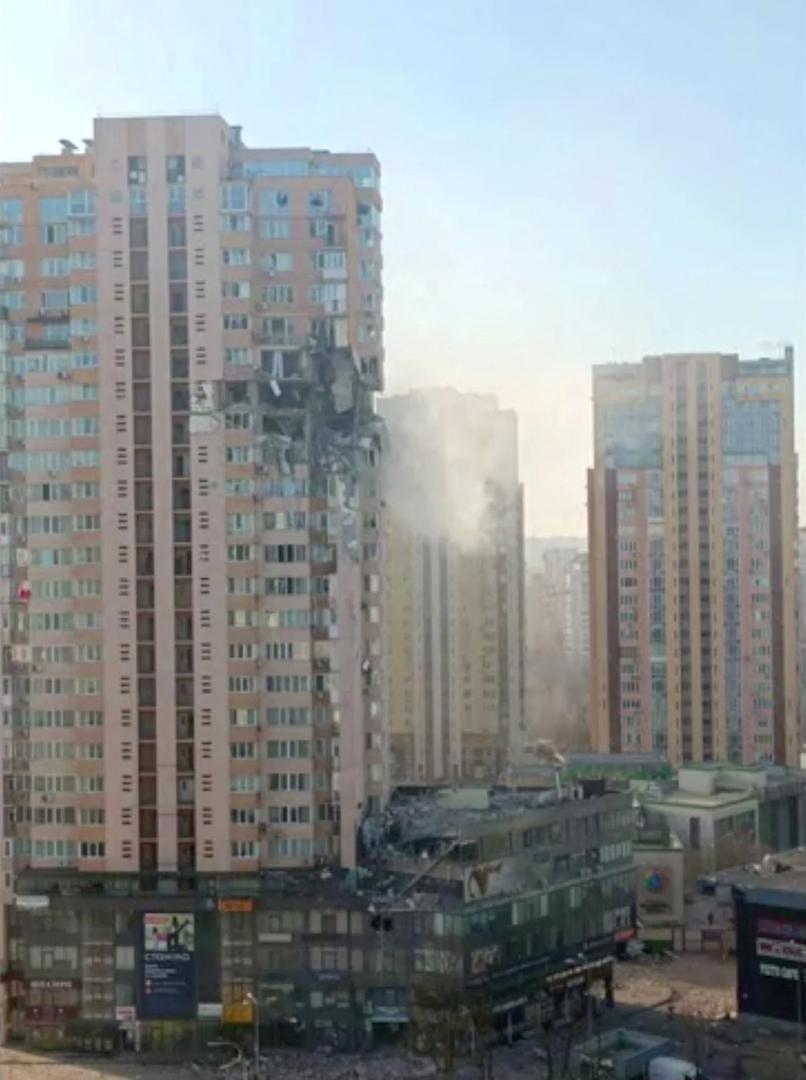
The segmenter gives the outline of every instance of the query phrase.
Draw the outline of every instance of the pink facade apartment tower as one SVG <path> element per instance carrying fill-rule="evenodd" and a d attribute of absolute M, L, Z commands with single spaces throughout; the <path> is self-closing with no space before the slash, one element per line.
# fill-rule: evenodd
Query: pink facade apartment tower
<path fill-rule="evenodd" d="M 63 140 L 63 153 L 0 166 L 0 346 L 2 362 L 0 470 L 0 568 L 2 572 L 3 882 L 8 891 L 18 872 L 173 877 L 192 892 L 202 875 L 251 875 L 267 869 L 355 865 L 359 820 L 385 799 L 380 502 L 377 486 L 381 428 L 373 409 L 383 370 L 379 167 L 374 155 L 246 148 L 239 130 L 217 116 L 99 119 L 83 151 Z"/>
<path fill-rule="evenodd" d="M 594 749 L 612 752 L 657 751 L 674 763 L 719 761 L 797 765 L 802 744 L 798 713 L 796 598 L 797 580 L 797 464 L 794 446 L 794 357 L 789 347 L 781 357 L 744 361 L 734 355 L 695 354 L 646 357 L 642 363 L 594 367 L 594 465 L 588 485 L 591 661 L 591 733 Z"/>

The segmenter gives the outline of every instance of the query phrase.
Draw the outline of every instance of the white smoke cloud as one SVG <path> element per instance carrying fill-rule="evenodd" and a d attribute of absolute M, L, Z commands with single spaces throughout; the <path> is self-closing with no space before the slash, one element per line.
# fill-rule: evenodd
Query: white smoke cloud
<path fill-rule="evenodd" d="M 516 416 L 513 412 L 500 410 L 495 396 L 460 393 L 450 387 L 413 392 L 379 401 L 379 409 L 387 423 L 389 438 L 385 470 L 385 497 L 391 514 L 415 536 L 430 540 L 446 539 L 469 551 L 486 545 L 496 511 L 496 491 L 512 499 L 518 484 Z"/>

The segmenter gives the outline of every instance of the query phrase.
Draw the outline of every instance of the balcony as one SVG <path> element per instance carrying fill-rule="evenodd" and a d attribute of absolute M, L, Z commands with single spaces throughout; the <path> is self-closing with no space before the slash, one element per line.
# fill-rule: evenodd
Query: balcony
<path fill-rule="evenodd" d="M 358 358 L 361 380 L 366 387 L 371 390 L 383 390 L 383 381 L 381 364 L 378 355 L 368 356 L 369 357 L 362 356 Z"/>
<path fill-rule="evenodd" d="M 191 810 L 179 810 L 177 817 L 177 834 L 179 839 L 193 839 L 195 835 L 195 813 Z"/>
<path fill-rule="evenodd" d="M 24 349 L 48 350 L 65 349 L 69 350 L 71 346 L 70 338 L 60 339 L 52 339 L 40 337 L 26 336 L 24 340 Z"/>
<path fill-rule="evenodd" d="M 253 342 L 257 344 L 270 345 L 282 347 L 301 347 L 303 343 L 302 339 L 297 334 L 286 332 L 273 332 L 267 329 L 262 330 L 254 330 L 252 336 Z"/>
<path fill-rule="evenodd" d="M 279 350 L 261 350 L 260 363 L 260 372 L 266 376 L 281 381 L 289 380 L 297 381 L 306 379 L 310 377 L 310 365 L 306 355 L 299 350 L 283 351 Z"/>
<path fill-rule="evenodd" d="M 43 307 L 38 309 L 38 313 L 27 317 L 27 322 L 39 322 L 68 321 L 70 316 L 70 312 L 68 308 L 47 308 Z"/>

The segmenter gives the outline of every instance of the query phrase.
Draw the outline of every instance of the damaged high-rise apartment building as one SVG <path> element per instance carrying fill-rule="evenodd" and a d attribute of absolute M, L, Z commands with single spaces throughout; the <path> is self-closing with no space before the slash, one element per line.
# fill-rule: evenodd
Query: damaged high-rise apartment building
<path fill-rule="evenodd" d="M 184 1016 L 197 1007 L 188 985 L 150 1002 L 140 980 L 137 1002 L 116 995 L 115 960 L 167 941 L 144 916 L 196 918 L 196 947 L 220 931 L 203 920 L 222 875 L 252 876 L 273 868 L 356 865 L 355 839 L 362 814 L 379 808 L 385 796 L 379 465 L 382 427 L 372 407 L 383 369 L 379 167 L 374 155 L 246 148 L 237 129 L 216 116 L 100 119 L 82 151 L 63 139 L 62 152 L 0 167 L 0 347 L 2 354 L 0 488 L 3 648 L 3 881 L 8 902 L 20 872 L 44 911 L 65 878 L 110 899 L 95 912 L 91 939 L 110 956 L 83 970 L 69 928 L 55 922 L 60 978 L 28 964 L 28 980 L 13 980 L 15 957 L 32 957 L 25 935 L 14 941 L 9 989 L 12 1027 L 52 1014 L 109 1017 L 131 1008 L 154 1017 Z M 228 971 L 220 970 L 218 1001 L 243 998 Z"/>
<path fill-rule="evenodd" d="M 519 482 L 516 414 L 500 408 L 495 397 L 442 388 L 386 398 L 380 404 L 389 432 L 385 487 L 389 509 L 385 567 L 387 644 L 388 705 L 392 776 L 398 781 L 494 779 L 501 775 L 523 740 L 523 533 L 522 490 Z"/>

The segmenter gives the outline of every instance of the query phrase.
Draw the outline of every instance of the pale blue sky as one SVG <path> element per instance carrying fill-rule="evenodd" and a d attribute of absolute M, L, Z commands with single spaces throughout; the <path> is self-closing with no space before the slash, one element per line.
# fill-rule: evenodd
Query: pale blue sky
<path fill-rule="evenodd" d="M 476 0 L 379 1 L 147 0 L 126 4 L 94 0 L 0 0 L 0 158 L 20 158 L 90 134 L 93 114 L 219 110 L 231 123 L 242 123 L 247 143 L 375 150 L 383 166 L 388 389 L 449 382 L 466 389 L 493 391 L 519 411 L 530 532 L 584 532 L 584 471 L 590 457 L 589 372 L 591 363 L 638 359 L 647 352 L 713 348 L 755 355 L 784 340 L 804 348 L 804 73 L 806 69 L 806 7 L 801 0 Z"/>

